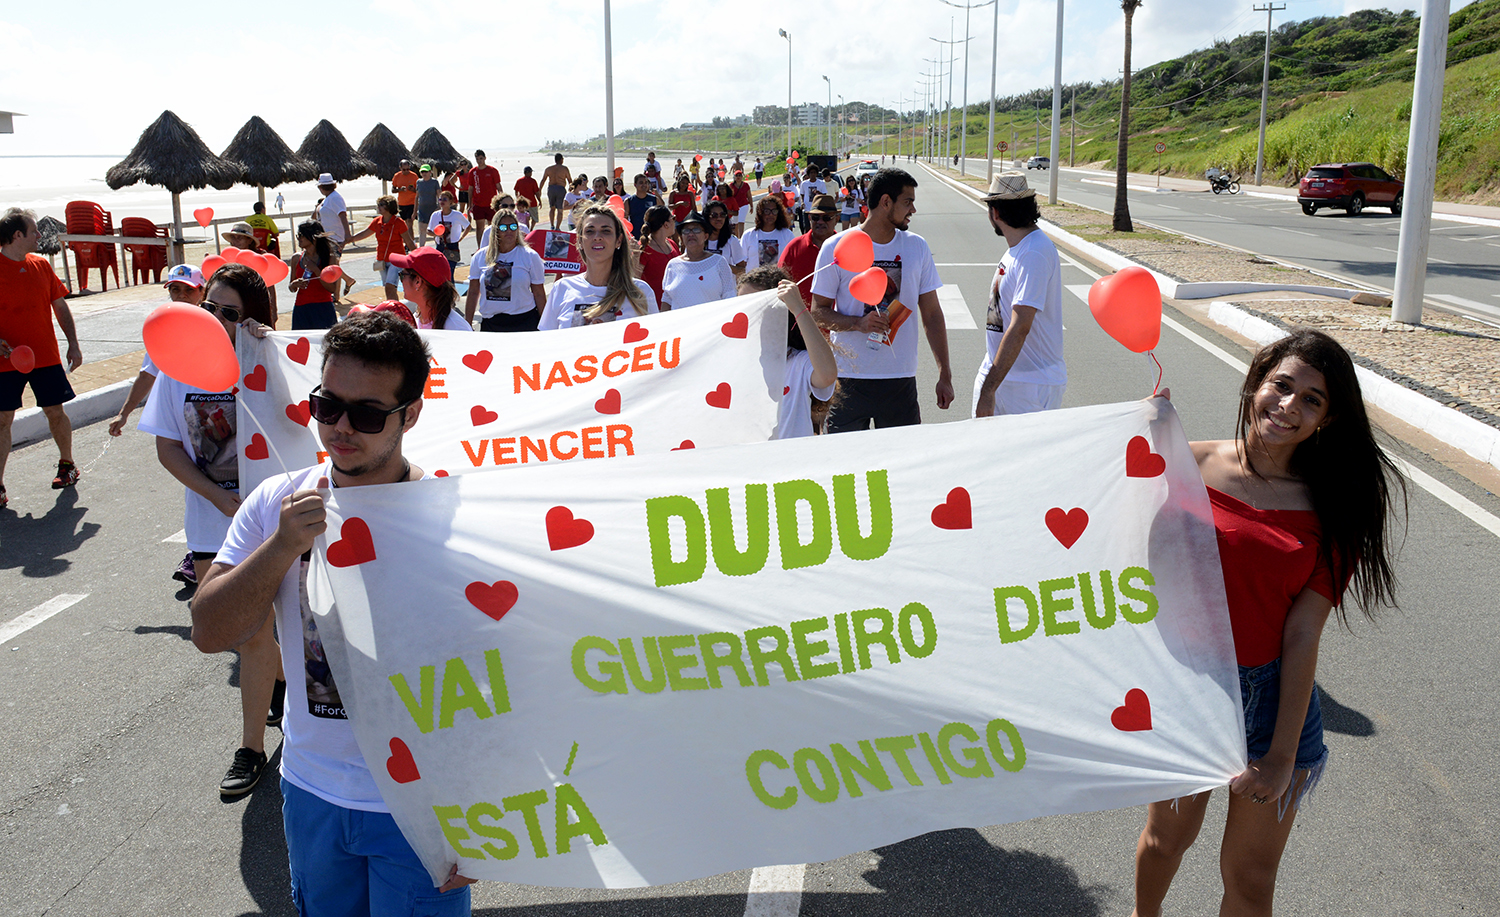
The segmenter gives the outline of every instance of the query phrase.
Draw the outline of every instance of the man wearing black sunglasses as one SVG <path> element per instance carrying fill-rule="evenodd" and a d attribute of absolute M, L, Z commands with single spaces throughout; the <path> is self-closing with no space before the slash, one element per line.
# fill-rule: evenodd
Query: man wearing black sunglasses
<path fill-rule="evenodd" d="M 806 303 L 812 301 L 812 274 L 815 269 L 819 252 L 824 242 L 835 233 L 840 209 L 831 195 L 823 194 L 814 198 L 804 217 L 809 221 L 809 229 L 784 246 L 778 262 L 798 284 Z"/>
<path fill-rule="evenodd" d="M 412 481 L 425 475 L 402 456 L 403 437 L 418 421 L 429 364 L 429 351 L 414 329 L 385 312 L 353 314 L 324 335 L 321 383 L 308 399 L 328 460 L 320 465 L 268 479 L 245 499 L 192 607 L 194 644 L 204 652 L 219 652 L 241 644 L 274 603 L 286 672 L 297 673 L 287 685 L 282 769 L 283 821 L 289 854 L 291 878 L 304 914 L 346 913 L 350 900 L 367 902 L 370 913 L 410 912 L 413 901 L 435 906 L 441 913 L 469 913 L 469 881 L 452 873 L 442 889 L 434 890 L 427 872 L 395 825 L 359 750 L 309 609 L 304 606 L 307 573 L 315 538 L 326 531 L 324 496 L 326 489 Z"/>

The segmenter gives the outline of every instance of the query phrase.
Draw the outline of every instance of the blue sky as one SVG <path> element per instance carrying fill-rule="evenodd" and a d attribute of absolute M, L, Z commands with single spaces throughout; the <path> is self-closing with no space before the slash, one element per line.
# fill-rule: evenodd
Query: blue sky
<path fill-rule="evenodd" d="M 64 5 L 10 3 L 0 10 L 0 109 L 24 112 L 13 135 L 0 135 L 0 155 L 126 153 L 146 125 L 168 107 L 186 119 L 217 152 L 252 113 L 262 116 L 294 147 L 319 118 L 329 118 L 355 144 L 380 120 L 409 144 L 428 126 L 438 126 L 459 148 L 534 148 L 549 138 L 582 139 L 604 131 L 602 0 L 544 0 L 532 3 L 462 3 L 441 7 L 395 0 L 357 2 L 147 5 L 72 0 Z M 786 5 L 708 0 L 613 0 L 615 127 L 662 126 L 750 112 L 756 104 L 786 103 L 788 49 L 777 28 L 791 31 L 794 101 L 827 100 L 826 72 L 836 95 L 889 105 L 917 90 L 924 57 L 936 57 L 953 17 L 961 40 L 965 14 L 936 0 L 824 0 Z M 1135 17 L 1135 65 L 1141 66 L 1264 27 L 1264 15 L 1251 7 L 1190 0 L 1147 0 Z M 1005 95 L 1051 84 L 1056 7 L 1050 2 L 999 0 L 998 94 Z M 1117 0 L 1068 0 L 1065 13 L 1064 82 L 1118 78 L 1123 21 Z M 988 97 L 993 13 L 988 6 L 972 14 L 969 101 Z M 1379 6 L 1399 10 L 1416 6 L 1333 0 L 1285 0 L 1274 23 Z M 963 58 L 959 57 L 953 97 L 962 100 Z"/>

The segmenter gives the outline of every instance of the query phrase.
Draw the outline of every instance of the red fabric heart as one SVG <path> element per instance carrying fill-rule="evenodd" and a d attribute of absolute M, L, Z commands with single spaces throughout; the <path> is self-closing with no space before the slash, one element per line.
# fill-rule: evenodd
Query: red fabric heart
<path fill-rule="evenodd" d="M 1111 715 L 1111 722 L 1119 731 L 1148 731 L 1152 729 L 1152 724 L 1150 704 L 1147 694 L 1139 688 L 1133 688 L 1126 693 L 1124 705 L 1115 708 Z"/>
<path fill-rule="evenodd" d="M 342 568 L 362 564 L 376 559 L 376 553 L 368 525 L 358 517 L 351 517 L 345 521 L 341 529 L 339 540 L 330 544 L 327 550 L 327 559 L 331 565 Z"/>
<path fill-rule="evenodd" d="M 488 410 L 481 405 L 476 405 L 471 408 L 471 422 L 475 427 L 491 423 L 498 419 L 498 413 Z"/>
<path fill-rule="evenodd" d="M 446 477 L 450 475 L 446 470 L 438 469 L 433 472 L 435 477 Z"/>
<path fill-rule="evenodd" d="M 697 278 L 700 282 L 704 281 L 705 277 L 701 275 Z"/>
<path fill-rule="evenodd" d="M 738 339 L 746 339 L 748 332 L 748 316 L 744 313 L 737 313 L 731 321 L 724 323 L 721 327 L 722 332 L 726 337 Z"/>
<path fill-rule="evenodd" d="M 1147 478 L 1162 475 L 1167 467 L 1164 457 L 1153 452 L 1147 439 L 1142 436 L 1135 436 L 1128 442 L 1126 453 L 1126 473 L 1128 477 L 1136 477 Z"/>
<path fill-rule="evenodd" d="M 592 539 L 594 532 L 593 524 L 585 519 L 576 519 L 568 508 L 561 506 L 550 508 L 546 515 L 546 524 L 550 549 L 555 551 L 578 546 L 586 543 Z"/>
<path fill-rule="evenodd" d="M 486 350 L 482 350 L 475 354 L 462 356 L 462 362 L 469 368 L 481 374 L 485 373 L 492 363 L 493 359 L 492 353 Z"/>
<path fill-rule="evenodd" d="M 310 354 L 310 342 L 306 337 L 302 337 L 295 342 L 286 346 L 285 350 L 289 358 L 299 364 L 305 365 Z"/>
<path fill-rule="evenodd" d="M 790 393 L 790 386 L 784 386 L 783 395 L 785 396 Z"/>
<path fill-rule="evenodd" d="M 393 737 L 389 743 L 391 754 L 386 763 L 388 773 L 394 781 L 400 784 L 410 783 L 420 779 L 420 774 L 411 752 L 402 739 Z"/>
<path fill-rule="evenodd" d="M 638 322 L 631 322 L 625 329 L 623 337 L 623 343 L 628 344 L 637 342 L 646 338 L 650 332 Z"/>
<path fill-rule="evenodd" d="M 1066 548 L 1071 548 L 1079 539 L 1087 527 L 1089 519 L 1086 511 L 1081 508 L 1076 508 L 1066 511 L 1055 506 L 1045 514 L 1045 523 L 1056 539 Z"/>
<path fill-rule="evenodd" d="M 250 460 L 263 460 L 269 457 L 268 445 L 264 437 L 259 433 L 255 433 L 252 437 L 250 443 L 245 446 L 243 450 L 244 456 Z"/>
<path fill-rule="evenodd" d="M 621 409 L 621 397 L 618 389 L 611 389 L 601 398 L 595 401 L 595 407 L 597 413 L 604 414 L 618 414 Z"/>
<path fill-rule="evenodd" d="M 264 365 L 257 365 L 251 372 L 244 377 L 244 383 L 246 388 L 253 391 L 262 392 L 266 392 L 267 378 L 267 373 Z"/>
<path fill-rule="evenodd" d="M 286 406 L 285 411 L 286 416 L 297 425 L 305 427 L 310 422 L 311 418 L 310 406 L 308 400 L 304 400 L 296 404 Z"/>
<path fill-rule="evenodd" d="M 720 383 L 715 390 L 708 393 L 705 397 L 706 403 L 715 408 L 726 409 L 730 408 L 731 396 L 731 386 L 727 383 Z"/>
<path fill-rule="evenodd" d="M 669 451 L 677 451 L 696 448 L 693 440 L 685 440 L 678 446 Z"/>
<path fill-rule="evenodd" d="M 931 514 L 931 521 L 937 527 L 950 530 L 972 529 L 972 508 L 970 495 L 964 487 L 957 487 L 950 490 L 945 501 L 934 508 Z"/>
<path fill-rule="evenodd" d="M 472 582 L 466 587 L 465 596 L 471 604 L 494 620 L 499 621 L 514 605 L 518 598 L 518 588 L 510 581 L 500 580 L 491 585 L 480 581 Z"/>

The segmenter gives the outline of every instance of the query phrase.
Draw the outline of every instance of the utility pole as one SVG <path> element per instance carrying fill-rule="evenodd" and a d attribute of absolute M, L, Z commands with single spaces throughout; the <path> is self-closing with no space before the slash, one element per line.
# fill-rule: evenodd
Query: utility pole
<path fill-rule="evenodd" d="M 1074 161 L 1076 134 L 1076 89 L 1074 89 L 1071 95 L 1070 104 L 1070 114 L 1069 118 L 1070 122 L 1070 148 L 1069 163 L 1071 169 L 1074 165 Z"/>
<path fill-rule="evenodd" d="M 989 127 L 987 145 L 987 182 L 992 182 L 994 171 L 994 131 L 996 88 L 996 80 L 998 60 L 998 21 L 999 5 L 998 0 L 994 4 L 994 14 L 992 36 L 992 77 L 989 110 Z"/>
<path fill-rule="evenodd" d="M 784 29 L 779 29 L 779 35 L 787 40 L 788 44 L 788 96 L 787 119 L 787 147 L 786 156 L 790 157 L 793 150 L 792 135 L 792 46 L 790 34 Z"/>
<path fill-rule="evenodd" d="M 1049 152 L 1049 186 L 1048 199 L 1050 204 L 1057 205 L 1058 199 L 1061 113 L 1062 57 L 1064 0 L 1056 0 L 1056 37 L 1054 75 L 1054 89 L 1051 113 L 1051 138 Z"/>
<path fill-rule="evenodd" d="M 611 9 L 610 0 L 604 0 L 605 86 L 606 122 L 606 160 L 607 174 L 612 176 L 615 168 L 613 113 L 612 49 L 611 30 Z"/>
<path fill-rule="evenodd" d="M 1273 12 L 1287 9 L 1285 5 L 1277 6 L 1269 1 L 1265 7 L 1255 6 L 1254 11 L 1265 11 L 1267 15 L 1261 104 L 1259 126 L 1259 137 L 1255 175 L 1255 185 L 1261 186 L 1264 162 L 1269 80 L 1269 57 L 1272 33 L 1271 24 Z"/>
<path fill-rule="evenodd" d="M 1421 322 L 1431 223 L 1449 26 L 1450 0 L 1424 0 L 1422 5 L 1411 118 L 1395 281 L 1391 319 L 1398 322 L 1416 324 Z"/>
<path fill-rule="evenodd" d="M 941 0 L 944 4 L 954 7 L 962 7 L 966 11 L 965 44 L 965 79 L 963 89 L 963 99 L 961 112 L 960 163 L 960 175 L 966 175 L 967 157 L 967 128 L 968 100 L 967 93 L 969 81 L 970 10 L 993 4 L 998 7 L 997 0 L 987 0 L 983 3 L 963 5 L 955 3 L 950 0 Z"/>

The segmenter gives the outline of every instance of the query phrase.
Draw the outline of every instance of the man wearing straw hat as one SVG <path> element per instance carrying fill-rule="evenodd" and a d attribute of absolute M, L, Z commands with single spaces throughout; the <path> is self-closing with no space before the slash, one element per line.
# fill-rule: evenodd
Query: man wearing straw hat
<path fill-rule="evenodd" d="M 993 229 L 1008 245 L 994 276 L 987 315 L 987 350 L 975 380 L 973 414 L 980 417 L 1002 414 L 1019 414 L 1060 408 L 1067 380 L 1064 358 L 1060 259 L 1053 242 L 1037 227 L 1040 216 L 1033 189 L 1029 189 L 1024 172 L 1008 171 L 996 175 L 985 200 Z"/>

